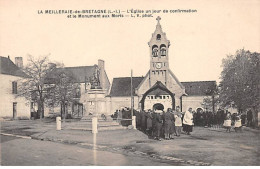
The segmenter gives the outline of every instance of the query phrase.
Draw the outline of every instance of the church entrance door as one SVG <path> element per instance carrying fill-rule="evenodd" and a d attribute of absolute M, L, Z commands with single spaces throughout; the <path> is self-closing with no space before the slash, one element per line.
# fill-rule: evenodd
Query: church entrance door
<path fill-rule="evenodd" d="M 154 111 L 157 110 L 162 110 L 163 112 L 164 108 L 164 105 L 160 103 L 157 103 L 153 105 L 153 109 Z"/>

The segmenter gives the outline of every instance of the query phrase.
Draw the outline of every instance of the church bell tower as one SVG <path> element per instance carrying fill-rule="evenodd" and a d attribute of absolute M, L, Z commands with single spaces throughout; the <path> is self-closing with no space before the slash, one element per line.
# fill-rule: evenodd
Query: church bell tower
<path fill-rule="evenodd" d="M 156 29 L 152 35 L 151 39 L 148 43 L 150 50 L 150 66 L 149 77 L 150 86 L 153 86 L 157 81 L 161 81 L 165 86 L 168 86 L 167 82 L 169 71 L 169 67 L 168 50 L 170 45 L 170 41 L 166 39 L 166 35 L 162 30 L 160 23 L 161 18 L 159 16 L 156 18 L 157 22 Z"/>

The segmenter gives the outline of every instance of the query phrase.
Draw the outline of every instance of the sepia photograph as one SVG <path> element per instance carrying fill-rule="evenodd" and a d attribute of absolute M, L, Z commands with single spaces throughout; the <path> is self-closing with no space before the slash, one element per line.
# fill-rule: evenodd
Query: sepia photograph
<path fill-rule="evenodd" d="M 88 0 L 0 0 L 0 157 L 0 166 L 175 166 L 260 166 L 260 0 L 197 0 L 193 1 L 169 0 L 98 0 L 94 1 Z"/>

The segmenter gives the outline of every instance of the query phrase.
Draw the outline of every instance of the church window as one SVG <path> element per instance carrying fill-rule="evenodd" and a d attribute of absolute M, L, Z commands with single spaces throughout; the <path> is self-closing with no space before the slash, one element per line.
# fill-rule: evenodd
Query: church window
<path fill-rule="evenodd" d="M 159 40 L 161 40 L 161 35 L 159 34 L 158 33 L 156 39 Z"/>
<path fill-rule="evenodd" d="M 163 96 L 163 99 L 165 99 L 165 96 Z"/>
<path fill-rule="evenodd" d="M 169 96 L 167 96 L 167 99 L 169 99 Z"/>
<path fill-rule="evenodd" d="M 158 46 L 157 45 L 153 45 L 152 48 L 152 56 L 154 57 L 158 57 Z"/>
<path fill-rule="evenodd" d="M 167 45 L 163 44 L 161 45 L 160 46 L 160 52 L 161 56 L 166 56 L 166 46 Z"/>

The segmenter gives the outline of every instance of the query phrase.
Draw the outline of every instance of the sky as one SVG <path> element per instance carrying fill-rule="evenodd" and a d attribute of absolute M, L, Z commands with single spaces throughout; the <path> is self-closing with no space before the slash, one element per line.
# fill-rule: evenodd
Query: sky
<path fill-rule="evenodd" d="M 169 51 L 169 62 L 170 68 L 180 81 L 200 81 L 215 80 L 219 82 L 220 73 L 222 69 L 221 64 L 223 58 L 230 54 L 235 54 L 236 51 L 243 48 L 252 52 L 260 52 L 260 0 L 213 0 L 209 1 L 203 0 L 191 1 L 163 0 L 159 1 L 151 0 L 133 0 L 129 1 L 117 0 L 99 0 L 95 1 L 85 0 L 39 0 L 35 1 L 23 0 L 0 0 L 0 55 L 5 57 L 10 56 L 11 60 L 18 56 L 23 57 L 25 65 L 28 54 L 32 55 L 36 57 L 48 55 L 51 61 L 62 62 L 66 66 L 70 67 L 75 66 L 85 66 L 97 64 L 99 59 L 105 60 L 105 68 L 111 82 L 114 77 L 125 77 L 129 76 L 132 68 L 134 76 L 145 76 L 149 69 L 150 54 L 148 43 L 156 26 L 156 17 L 160 15 L 162 28 L 171 44 Z M 197 10 L 197 13 L 165 13 L 153 14 L 153 17 L 139 18 L 126 17 L 122 18 L 67 18 L 66 15 L 52 14 L 38 14 L 38 10 L 93 10 L 91 9 L 124 10 L 136 9 L 143 10 L 166 10 L 189 9 Z"/>

